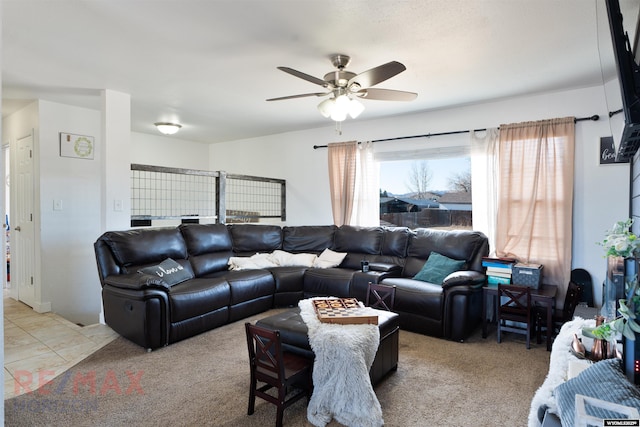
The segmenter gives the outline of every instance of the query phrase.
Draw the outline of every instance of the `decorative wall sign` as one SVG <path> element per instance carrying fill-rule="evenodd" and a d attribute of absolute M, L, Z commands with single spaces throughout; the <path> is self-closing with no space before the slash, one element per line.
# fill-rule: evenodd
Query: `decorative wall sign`
<path fill-rule="evenodd" d="M 95 148 L 94 137 L 90 136 L 77 135 L 73 134 L 60 132 L 60 156 L 85 159 L 93 159 Z"/>
<path fill-rule="evenodd" d="M 613 137 L 600 137 L 600 164 L 629 163 L 629 160 L 616 161 L 616 151 L 615 146 L 613 141 Z"/>

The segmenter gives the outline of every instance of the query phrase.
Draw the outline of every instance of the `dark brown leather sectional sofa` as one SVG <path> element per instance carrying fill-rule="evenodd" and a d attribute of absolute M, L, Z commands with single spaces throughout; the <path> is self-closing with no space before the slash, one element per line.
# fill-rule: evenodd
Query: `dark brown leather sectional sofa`
<path fill-rule="evenodd" d="M 377 227 L 329 226 L 287 226 L 235 224 L 184 224 L 174 228 L 151 228 L 107 232 L 98 238 L 94 245 L 102 291 L 105 321 L 115 332 L 148 349 L 158 348 L 275 307 L 295 306 L 300 299 L 315 296 L 354 297 L 364 301 L 368 282 L 381 282 L 396 285 L 395 311 L 399 314 L 402 329 L 462 342 L 479 323 L 481 312 L 481 288 L 486 279 L 482 266 L 482 257 L 489 254 L 488 240 L 481 232 Z M 246 256 L 279 250 L 295 253 L 320 253 L 326 248 L 348 254 L 336 268 L 292 267 L 275 267 L 251 270 L 228 270 L 229 257 Z M 465 269 L 451 274 L 441 283 L 429 283 L 412 279 L 425 263 L 432 250 L 455 260 L 466 260 Z M 139 269 L 159 264 L 170 257 L 195 276 L 171 287 L 157 276 L 138 273 Z M 361 260 L 369 260 L 370 272 L 361 272 Z"/>

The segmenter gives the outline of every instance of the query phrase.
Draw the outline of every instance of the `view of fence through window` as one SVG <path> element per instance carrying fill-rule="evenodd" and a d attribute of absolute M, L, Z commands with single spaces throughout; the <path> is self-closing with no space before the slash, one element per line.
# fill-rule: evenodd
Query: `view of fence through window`
<path fill-rule="evenodd" d="M 403 226 L 414 228 L 421 227 L 459 229 L 472 229 L 471 173 L 470 158 L 466 157 L 457 158 L 425 159 L 380 162 L 380 225 Z"/>

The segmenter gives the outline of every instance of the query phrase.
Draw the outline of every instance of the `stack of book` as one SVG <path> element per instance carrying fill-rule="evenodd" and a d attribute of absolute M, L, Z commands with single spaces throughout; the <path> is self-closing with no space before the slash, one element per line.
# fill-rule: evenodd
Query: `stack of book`
<path fill-rule="evenodd" d="M 483 257 L 482 266 L 486 267 L 487 283 L 490 284 L 510 284 L 512 276 L 512 267 L 516 264 L 517 260 L 515 258 L 501 257 Z"/>

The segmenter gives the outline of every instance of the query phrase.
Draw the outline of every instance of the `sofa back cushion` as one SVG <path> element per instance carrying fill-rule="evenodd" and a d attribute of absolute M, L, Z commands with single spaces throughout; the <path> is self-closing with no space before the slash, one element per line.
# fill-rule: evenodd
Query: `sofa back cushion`
<path fill-rule="evenodd" d="M 234 253 L 241 256 L 248 255 L 252 255 L 259 252 L 265 252 L 269 253 L 282 248 L 282 230 L 280 226 L 268 225 L 232 224 L 228 226 L 232 241 Z"/>
<path fill-rule="evenodd" d="M 336 225 L 329 225 L 325 226 L 286 226 L 282 228 L 283 236 L 283 250 L 288 252 L 299 253 L 321 253 L 324 249 L 329 248 L 333 245 L 334 235 L 337 229 Z"/>
<path fill-rule="evenodd" d="M 381 254 L 381 249 L 383 237 L 383 227 L 363 227 L 343 225 L 339 227 L 335 234 L 333 251 L 347 253 L 347 255 L 340 267 L 352 269 L 360 269 L 362 260 L 366 258 L 366 255 L 375 256 Z"/>
<path fill-rule="evenodd" d="M 107 244 L 117 264 L 121 266 L 126 271 L 132 266 L 147 265 L 160 262 L 168 258 L 178 260 L 187 258 L 187 246 L 178 228 L 173 227 L 169 228 L 155 228 L 137 229 L 125 231 L 113 231 L 104 233 L 99 239 Z"/>
<path fill-rule="evenodd" d="M 405 257 L 411 232 L 407 227 L 385 227 L 383 237 L 381 249 L 381 255 L 404 258 Z"/>
<path fill-rule="evenodd" d="M 333 250 L 339 252 L 349 252 L 375 255 L 380 254 L 383 235 L 383 231 L 382 227 L 363 227 L 343 225 L 336 230 Z"/>
<path fill-rule="evenodd" d="M 415 229 L 410 238 L 403 273 L 403 277 L 413 277 L 419 272 L 433 251 L 452 259 L 466 261 L 466 269 L 482 272 L 482 257 L 487 256 L 489 252 L 488 241 L 485 235 L 481 232 L 466 230 L 451 230 Z"/>
<path fill-rule="evenodd" d="M 228 260 L 233 254 L 231 237 L 226 225 L 222 224 L 184 224 L 179 227 L 183 235 L 186 242 L 189 254 L 189 260 L 194 273 L 198 278 L 216 272 L 228 270 Z"/>
<path fill-rule="evenodd" d="M 197 255 L 214 252 L 228 252 L 232 251 L 232 243 L 230 235 L 226 225 L 222 224 L 182 224 L 179 227 L 187 245 L 187 248 L 190 255 Z"/>

